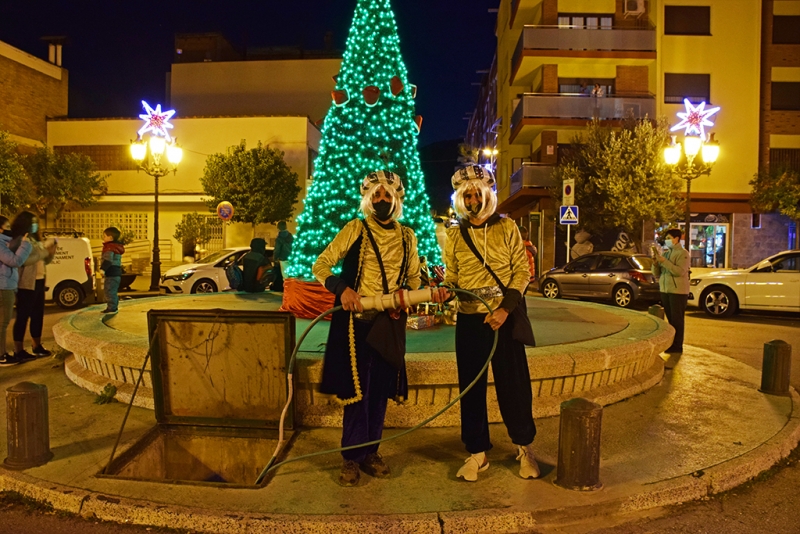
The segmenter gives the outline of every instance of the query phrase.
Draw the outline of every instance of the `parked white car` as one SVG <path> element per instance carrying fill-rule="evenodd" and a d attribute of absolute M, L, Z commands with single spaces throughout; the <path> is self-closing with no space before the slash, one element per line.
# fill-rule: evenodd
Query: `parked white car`
<path fill-rule="evenodd" d="M 241 266 L 243 256 L 250 251 L 250 247 L 237 247 L 220 250 L 196 262 L 177 266 L 167 271 L 161 278 L 159 286 L 161 294 L 182 294 L 209 293 L 228 290 L 230 289 L 225 271 L 228 266 L 235 263 Z M 267 258 L 271 259 L 273 248 L 267 247 Z"/>
<path fill-rule="evenodd" d="M 79 307 L 83 302 L 87 295 L 94 293 L 94 266 L 90 241 L 83 237 L 56 237 L 58 244 L 53 260 L 49 263 L 46 269 L 46 284 L 47 290 L 45 296 L 46 301 L 51 299 L 60 307 L 68 309 Z M 50 236 L 47 240 L 55 238 Z"/>
<path fill-rule="evenodd" d="M 721 318 L 728 317 L 740 310 L 771 310 L 800 312 L 800 250 L 789 250 L 769 257 L 746 269 L 711 272 L 690 280 L 689 305 L 699 307 L 711 316 Z"/>

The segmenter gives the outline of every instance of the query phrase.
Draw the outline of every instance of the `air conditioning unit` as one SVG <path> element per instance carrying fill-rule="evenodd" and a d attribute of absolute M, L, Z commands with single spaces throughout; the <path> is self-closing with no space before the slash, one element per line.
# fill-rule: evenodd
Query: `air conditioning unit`
<path fill-rule="evenodd" d="M 623 0 L 624 8 L 624 15 L 626 19 L 630 16 L 640 17 L 645 14 L 645 0 Z"/>

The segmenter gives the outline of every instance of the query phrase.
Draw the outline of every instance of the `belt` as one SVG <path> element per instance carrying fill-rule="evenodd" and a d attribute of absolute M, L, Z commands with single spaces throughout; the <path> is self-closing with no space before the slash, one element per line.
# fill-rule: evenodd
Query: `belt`
<path fill-rule="evenodd" d="M 359 320 L 364 321 L 370 322 L 374 320 L 381 311 L 375 310 L 366 310 L 362 312 L 356 312 L 353 314 L 354 318 Z"/>
<path fill-rule="evenodd" d="M 484 300 L 488 300 L 492 298 L 503 297 L 503 293 L 499 286 L 487 286 L 487 287 L 468 289 L 468 290 Z M 478 301 L 480 300 L 470 295 L 462 294 L 458 294 L 459 299 L 465 302 Z"/>

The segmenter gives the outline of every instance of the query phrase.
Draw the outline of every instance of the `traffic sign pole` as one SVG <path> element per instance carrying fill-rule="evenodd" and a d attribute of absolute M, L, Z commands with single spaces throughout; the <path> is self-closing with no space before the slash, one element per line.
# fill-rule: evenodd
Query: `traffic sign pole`
<path fill-rule="evenodd" d="M 571 225 L 567 225 L 567 232 L 566 249 L 567 253 L 566 258 L 566 263 L 569 263 L 570 259 L 570 235 Z"/>

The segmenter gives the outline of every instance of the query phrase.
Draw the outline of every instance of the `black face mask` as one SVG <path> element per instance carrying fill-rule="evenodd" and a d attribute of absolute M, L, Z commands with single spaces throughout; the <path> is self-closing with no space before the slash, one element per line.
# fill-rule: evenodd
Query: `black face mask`
<path fill-rule="evenodd" d="M 392 208 L 392 203 L 382 200 L 372 205 L 377 219 L 383 221 L 389 220 L 394 210 Z"/>
<path fill-rule="evenodd" d="M 3 230 L 2 232 L 4 236 L 12 237 L 12 231 L 10 230 Z"/>
<path fill-rule="evenodd" d="M 468 211 L 472 217 L 476 217 L 479 215 L 483 208 L 483 204 L 482 203 L 478 203 L 470 206 L 466 206 Z"/>

